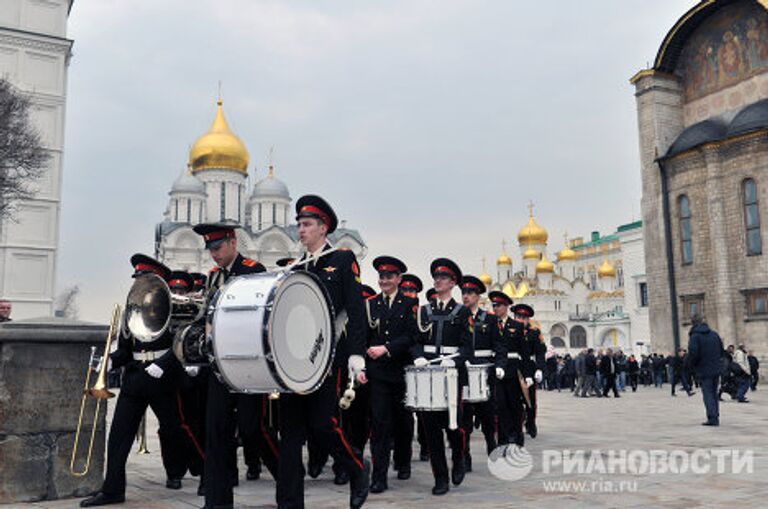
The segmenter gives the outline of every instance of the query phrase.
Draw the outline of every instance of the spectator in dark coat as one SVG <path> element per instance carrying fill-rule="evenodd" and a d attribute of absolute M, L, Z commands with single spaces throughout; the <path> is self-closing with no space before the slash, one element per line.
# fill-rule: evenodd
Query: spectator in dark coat
<path fill-rule="evenodd" d="M 590 348 L 587 353 L 584 359 L 584 382 L 581 396 L 586 398 L 588 391 L 599 397 L 601 394 L 597 387 L 596 375 L 597 373 L 597 361 L 594 354 L 594 350 Z"/>
<path fill-rule="evenodd" d="M 751 384 L 751 390 L 756 391 L 758 381 L 759 377 L 759 362 L 753 351 L 749 350 L 748 360 L 750 368 L 750 373 L 752 381 Z"/>
<path fill-rule="evenodd" d="M 605 354 L 600 361 L 600 371 L 606 382 L 602 393 L 603 397 L 607 397 L 610 390 L 613 390 L 615 399 L 620 397 L 616 385 L 616 376 L 617 368 L 615 359 L 611 349 L 607 349 Z"/>
<path fill-rule="evenodd" d="M 627 362 L 627 367 L 629 379 L 629 382 L 633 392 L 636 392 L 638 385 L 638 376 L 640 369 L 639 365 L 634 355 L 630 355 Z"/>
<path fill-rule="evenodd" d="M 719 426 L 718 382 L 721 369 L 721 359 L 723 355 L 723 342 L 717 333 L 710 329 L 701 316 L 695 315 L 692 319 L 692 326 L 689 332 L 689 340 L 688 349 L 691 367 L 698 374 L 708 420 L 701 424 L 708 426 Z"/>

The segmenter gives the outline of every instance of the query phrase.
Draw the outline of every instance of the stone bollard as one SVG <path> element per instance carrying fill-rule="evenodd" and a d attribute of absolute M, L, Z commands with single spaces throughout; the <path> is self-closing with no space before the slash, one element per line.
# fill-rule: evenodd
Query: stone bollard
<path fill-rule="evenodd" d="M 70 474 L 70 461 L 91 346 L 96 346 L 98 355 L 103 354 L 108 327 L 60 318 L 44 318 L 5 323 L 0 326 L 0 504 L 47 500 L 86 495 L 100 488 L 104 463 L 106 404 L 102 402 L 89 473 L 82 478 Z M 85 431 L 80 440 L 81 454 L 86 454 L 96 401 L 90 396 L 86 404 Z M 91 386 L 95 381 L 95 372 L 91 378 Z"/>

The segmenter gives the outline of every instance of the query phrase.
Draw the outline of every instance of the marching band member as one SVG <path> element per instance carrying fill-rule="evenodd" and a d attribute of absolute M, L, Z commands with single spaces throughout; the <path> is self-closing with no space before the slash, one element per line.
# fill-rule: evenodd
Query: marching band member
<path fill-rule="evenodd" d="M 458 353 L 459 357 L 441 361 L 441 367 L 458 367 L 461 376 L 464 359 L 468 356 L 465 349 L 470 347 L 468 328 L 469 310 L 454 300 L 451 295 L 452 290 L 461 279 L 462 275 L 458 266 L 452 261 L 446 258 L 438 258 L 431 263 L 430 270 L 434 283 L 436 298 L 420 308 L 417 323 L 421 333 L 420 342 L 413 348 L 414 366 L 420 367 L 428 365 L 428 360 L 451 354 Z M 435 483 L 431 493 L 442 496 L 450 490 L 443 432 L 445 428 L 452 450 L 452 462 L 451 479 L 454 485 L 459 485 L 463 481 L 465 473 L 464 454 L 466 439 L 462 428 L 449 429 L 449 411 L 423 411 L 418 414 L 423 421 Z M 461 422 L 460 400 L 461 394 L 461 380 L 455 396 L 459 399 L 458 422 Z"/>
<path fill-rule="evenodd" d="M 335 416 L 337 404 L 336 380 L 329 376 L 317 390 L 309 394 L 283 393 L 280 398 L 280 459 L 277 483 L 277 501 L 279 509 L 299 509 L 304 507 L 304 495 L 302 455 L 302 447 L 308 432 L 327 445 L 331 454 L 350 475 L 350 508 L 361 508 L 367 497 L 369 489 L 370 463 L 363 458 L 362 452 L 349 443 Z M 359 267 L 353 253 L 348 250 L 339 250 L 324 254 L 331 249 L 325 237 L 336 229 L 338 221 L 332 207 L 319 196 L 309 195 L 300 198 L 296 204 L 299 239 L 306 249 L 301 269 L 316 274 L 327 290 L 334 310 L 338 314 L 346 311 L 348 321 L 346 328 L 350 375 L 359 381 L 365 366 L 365 313 L 359 277 Z"/>
<path fill-rule="evenodd" d="M 254 447 L 273 476 L 277 476 L 277 447 L 275 437 L 271 436 L 264 423 L 265 395 L 236 394 L 230 392 L 226 385 L 218 379 L 214 371 L 209 371 L 206 415 L 206 440 L 204 474 L 205 507 L 209 509 L 233 507 L 233 486 L 237 483 L 236 427 L 245 449 Z M 193 230 L 202 237 L 216 265 L 210 272 L 207 279 L 206 300 L 206 310 L 216 291 L 232 277 L 266 271 L 264 266 L 256 261 L 242 256 L 238 251 L 235 230 L 239 226 L 231 224 L 214 224 L 197 224 Z"/>
<path fill-rule="evenodd" d="M 418 295 L 423 289 L 423 284 L 421 280 L 418 276 L 411 274 L 403 274 L 401 277 L 401 281 L 399 287 L 400 291 L 406 296 L 418 300 Z"/>
<path fill-rule="evenodd" d="M 461 287 L 463 303 L 471 312 L 470 321 L 470 329 L 473 357 L 467 360 L 467 365 L 493 364 L 495 356 L 495 349 L 499 340 L 499 334 L 498 321 L 495 315 L 489 313 L 479 307 L 480 296 L 487 291 L 484 283 L 474 276 L 465 275 L 462 280 Z M 495 404 L 495 373 L 488 372 L 488 381 L 491 392 L 488 401 L 475 403 L 465 403 L 463 408 L 464 418 L 462 423 L 467 439 L 467 447 L 465 461 L 467 473 L 472 471 L 472 464 L 469 443 L 475 417 L 480 419 L 482 432 L 486 442 L 486 450 L 489 455 L 497 447 L 497 416 Z"/>
<path fill-rule="evenodd" d="M 531 319 L 534 315 L 533 307 L 523 304 L 517 304 L 511 309 L 516 319 L 524 324 L 524 332 L 526 352 L 524 360 L 525 377 L 534 381 L 529 384 L 529 403 L 526 407 L 525 429 L 533 439 L 537 436 L 536 416 L 537 412 L 537 385 L 541 383 L 543 377 L 542 373 L 545 363 L 546 346 L 543 341 L 539 327 L 532 324 Z"/>
<path fill-rule="evenodd" d="M 153 341 L 144 342 L 134 339 L 126 329 L 122 326 L 117 349 L 104 362 L 111 360 L 113 368 L 125 367 L 121 389 L 114 412 L 107 445 L 107 464 L 105 480 L 99 492 L 81 501 L 80 507 L 91 507 L 125 502 L 126 474 L 125 465 L 142 419 L 149 405 L 159 420 L 160 427 L 158 432 L 165 447 L 162 457 L 167 476 L 166 487 L 170 489 L 181 489 L 181 479 L 186 471 L 186 459 L 183 454 L 185 444 L 176 403 L 177 377 L 181 367 L 175 357 L 164 355 L 171 346 L 173 337 L 169 330 Z M 161 263 L 143 254 L 136 254 L 130 259 L 134 270 L 133 277 L 149 273 L 157 275 L 165 280 L 170 275 L 170 269 Z"/>
<path fill-rule="evenodd" d="M 371 447 L 373 459 L 373 470 L 370 492 L 380 493 L 388 489 L 387 474 L 390 461 L 390 446 L 394 441 L 395 461 L 398 478 L 402 480 L 410 478 L 411 470 L 411 445 L 413 430 L 413 416 L 404 406 L 405 394 L 404 366 L 411 362 L 410 353 L 416 334 L 415 312 L 418 308 L 418 300 L 405 296 L 399 288 L 401 276 L 407 269 L 405 264 L 397 258 L 389 256 L 379 256 L 373 262 L 374 269 L 378 272 L 381 293 L 366 302 L 369 327 L 369 336 L 365 375 L 369 383 L 372 424 Z"/>
<path fill-rule="evenodd" d="M 527 398 L 527 387 L 523 379 L 524 366 L 523 362 L 524 356 L 527 351 L 524 341 L 523 324 L 508 316 L 509 307 L 512 303 L 512 299 L 502 292 L 494 291 L 488 294 L 497 317 L 500 335 L 495 360 L 495 372 L 497 380 L 497 402 L 500 421 L 499 444 L 515 443 L 519 446 L 524 446 L 524 436 L 522 432 L 523 408 L 523 400 Z"/>

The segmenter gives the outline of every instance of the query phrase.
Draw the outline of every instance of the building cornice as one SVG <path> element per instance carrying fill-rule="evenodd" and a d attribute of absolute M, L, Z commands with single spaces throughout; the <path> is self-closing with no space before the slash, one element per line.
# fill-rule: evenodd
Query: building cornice
<path fill-rule="evenodd" d="M 74 42 L 73 40 L 15 29 L 0 27 L 0 44 L 4 43 L 20 47 L 65 54 L 69 53 Z"/>

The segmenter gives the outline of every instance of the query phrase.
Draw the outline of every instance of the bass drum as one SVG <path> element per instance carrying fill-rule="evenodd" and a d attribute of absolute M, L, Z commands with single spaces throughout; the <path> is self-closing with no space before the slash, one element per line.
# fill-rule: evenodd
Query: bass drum
<path fill-rule="evenodd" d="M 220 289 L 214 302 L 211 334 L 213 365 L 220 378 L 233 392 L 248 393 L 289 392 L 303 394 L 310 393 L 317 389 L 330 371 L 335 351 L 333 311 L 326 291 L 316 276 L 307 272 L 289 272 L 252 274 L 234 278 Z"/>

